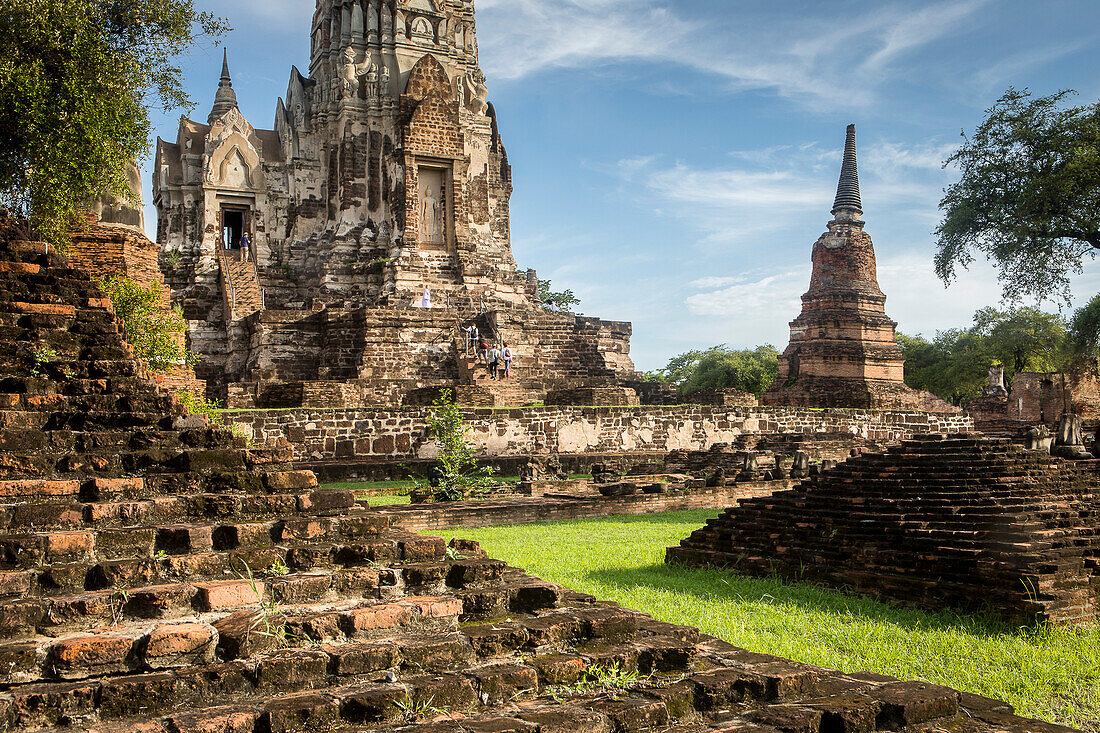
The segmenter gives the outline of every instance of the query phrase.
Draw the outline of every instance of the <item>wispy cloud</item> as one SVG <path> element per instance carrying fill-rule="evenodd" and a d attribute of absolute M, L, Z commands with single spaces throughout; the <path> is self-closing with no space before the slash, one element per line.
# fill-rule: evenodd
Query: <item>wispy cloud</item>
<path fill-rule="evenodd" d="M 551 68 L 595 66 L 641 60 L 687 67 L 721 78 L 730 90 L 764 89 L 813 105 L 843 100 L 847 105 L 870 105 L 891 68 L 913 53 L 945 37 L 966 31 L 991 0 L 945 0 L 917 5 L 897 3 L 864 12 L 839 14 L 823 9 L 815 15 L 802 12 L 767 16 L 767 22 L 756 22 L 749 8 L 715 23 L 713 16 L 704 23 L 689 16 L 689 11 L 666 0 L 480 0 L 483 61 L 492 77 L 517 79 Z"/>
<path fill-rule="evenodd" d="M 733 151 L 727 156 L 728 164 L 720 167 L 697 167 L 682 162 L 668 163 L 656 157 L 633 158 L 603 170 L 633 183 L 631 190 L 641 191 L 639 204 L 680 220 L 701 233 L 700 244 L 728 246 L 743 243 L 759 243 L 760 236 L 801 228 L 805 234 L 826 221 L 833 197 L 840 164 L 841 148 L 839 139 L 830 146 L 816 141 L 754 150 Z M 953 174 L 942 170 L 942 162 L 955 147 L 935 140 L 911 145 L 892 141 L 879 141 L 861 146 L 861 180 L 865 200 L 874 208 L 890 207 L 920 215 L 929 221 L 938 217 L 937 206 L 943 187 Z"/>

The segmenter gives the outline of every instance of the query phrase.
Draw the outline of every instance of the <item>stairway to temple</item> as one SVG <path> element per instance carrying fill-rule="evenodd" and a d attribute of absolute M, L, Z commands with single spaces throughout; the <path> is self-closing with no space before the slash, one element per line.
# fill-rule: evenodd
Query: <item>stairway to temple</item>
<path fill-rule="evenodd" d="M 1098 496 L 1094 476 L 1071 463 L 1013 446 L 1008 439 L 968 435 L 916 437 L 884 452 L 853 458 L 791 490 L 742 502 L 667 551 L 668 562 L 729 567 L 741 574 L 760 576 L 775 574 L 882 597 L 898 603 L 935 608 L 947 606 L 991 611 L 1014 621 L 1030 621 L 1038 617 L 1054 623 L 1087 623 L 1096 619 L 1095 571 L 1100 559 L 1100 525 L 1094 510 Z"/>
<path fill-rule="evenodd" d="M 545 394 L 545 390 L 525 379 L 525 370 L 519 361 L 514 362 L 508 378 L 503 378 L 503 362 L 499 371 L 502 378 L 494 380 L 490 374 L 488 366 L 474 355 L 468 355 L 464 339 L 460 337 L 455 339 L 455 347 L 458 358 L 459 383 L 456 396 L 460 403 L 499 407 L 518 407 L 542 400 Z"/>
<path fill-rule="evenodd" d="M 230 306 L 234 320 L 240 320 L 264 308 L 263 294 L 259 284 L 255 263 L 251 258 L 247 261 L 241 261 L 241 251 L 237 250 L 227 252 L 223 250 L 219 254 L 219 261 L 223 278 L 223 286 L 226 290 L 226 300 Z"/>
<path fill-rule="evenodd" d="M 0 726 L 7 731 L 73 730 L 106 733 L 286 733 L 301 731 L 408 731 L 416 733 L 614 733 L 633 731 L 807 731 L 941 730 L 1045 732 L 1068 730 L 1015 717 L 1008 705 L 930 684 L 839 672 L 763 655 L 540 580 L 487 556 L 475 543 L 414 535 L 358 502 L 349 490 L 320 491 L 312 473 L 286 470 L 281 449 L 247 447 L 228 433 L 189 416 L 147 379 L 122 338 L 114 314 L 95 284 L 42 244 L 0 238 L 0 709 Z M 584 675 L 615 665 L 640 675 L 635 684 L 612 693 L 575 686 Z"/>

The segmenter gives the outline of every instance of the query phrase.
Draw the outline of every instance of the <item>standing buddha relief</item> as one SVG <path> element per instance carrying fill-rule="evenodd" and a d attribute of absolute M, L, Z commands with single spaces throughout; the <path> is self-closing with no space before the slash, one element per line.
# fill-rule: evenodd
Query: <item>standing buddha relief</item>
<path fill-rule="evenodd" d="M 445 243 L 446 217 L 446 191 L 443 170 L 422 167 L 419 171 L 419 198 L 420 202 L 419 221 L 419 239 L 421 243 L 441 245 Z"/>

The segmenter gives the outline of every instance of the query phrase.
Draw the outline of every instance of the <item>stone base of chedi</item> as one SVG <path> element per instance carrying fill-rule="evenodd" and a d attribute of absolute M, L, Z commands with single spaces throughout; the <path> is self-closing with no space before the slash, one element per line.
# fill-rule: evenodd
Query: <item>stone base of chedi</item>
<path fill-rule="evenodd" d="M 1097 566 L 1100 559 L 1100 530 L 1094 510 L 1097 500 L 1094 462 L 1073 463 L 1015 447 L 1008 440 L 961 435 L 916 437 L 883 453 L 858 456 L 788 491 L 740 503 L 668 551 L 668 561 L 698 565 L 730 566 L 742 574 L 797 578 L 885 598 L 895 602 L 937 608 L 946 606 L 989 611 L 1025 624 L 1038 618 L 1054 623 L 1091 623 L 1097 619 Z"/>
<path fill-rule="evenodd" d="M 862 674 L 850 675 L 762 655 L 533 578 L 487 556 L 475 545 L 412 534 L 358 504 L 348 491 L 319 491 L 312 473 L 283 470 L 280 450 L 238 447 L 229 434 L 184 416 L 131 357 L 113 314 L 95 284 L 41 244 L 0 240 L 0 448 L 0 684 L 0 724 L 7 730 L 74 730 L 137 733 L 242 733 L 332 730 L 413 730 L 427 733 L 673 731 L 845 731 L 953 729 L 972 731 L 1054 731 L 1055 727 L 1014 717 L 1009 706 L 933 685 Z M 550 694 L 551 686 L 573 684 L 592 666 L 614 664 L 645 676 L 637 687 L 617 695 Z"/>

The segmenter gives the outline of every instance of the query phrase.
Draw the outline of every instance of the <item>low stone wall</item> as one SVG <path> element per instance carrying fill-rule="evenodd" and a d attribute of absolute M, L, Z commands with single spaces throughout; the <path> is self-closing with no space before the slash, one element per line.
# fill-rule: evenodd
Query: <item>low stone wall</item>
<path fill-rule="evenodd" d="M 705 509 L 723 510 L 745 499 L 769 496 L 775 492 L 791 488 L 797 481 L 778 481 L 745 483 L 729 487 L 697 489 L 681 494 L 640 494 L 620 497 L 551 495 L 536 497 L 514 497 L 502 500 L 377 507 L 372 510 L 390 517 L 395 525 L 415 532 L 433 532 L 456 527 L 483 527 L 628 515 L 654 514 L 663 512 Z"/>
<path fill-rule="evenodd" d="M 465 412 L 476 451 L 485 457 L 520 456 L 551 453 L 572 454 L 634 452 L 667 452 L 675 450 L 708 450 L 715 444 L 732 443 L 744 435 L 776 433 L 825 434 L 845 433 L 878 443 L 891 443 L 913 435 L 972 431 L 974 423 L 969 416 L 914 412 L 737 407 L 685 405 L 681 406 L 608 407 L 557 406 L 502 410 L 475 409 Z M 383 459 L 398 460 L 434 458 L 437 448 L 426 427 L 427 408 L 253 411 L 232 414 L 232 420 L 251 430 L 254 441 L 285 439 L 293 446 L 297 461 Z"/>

